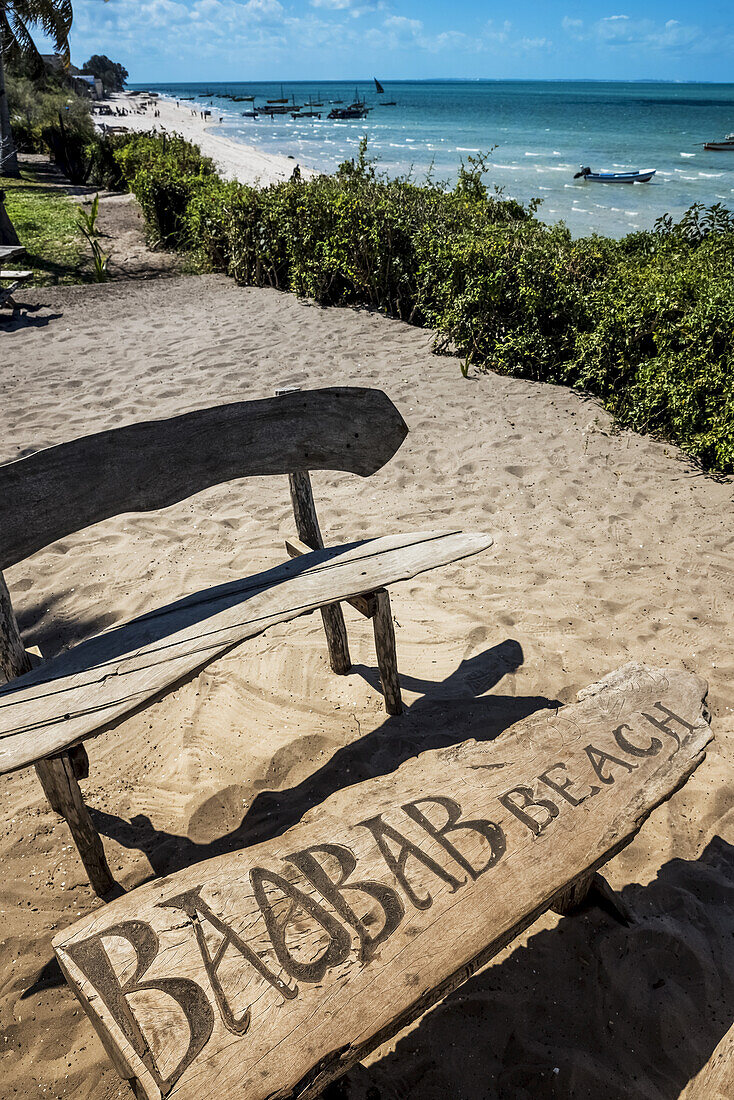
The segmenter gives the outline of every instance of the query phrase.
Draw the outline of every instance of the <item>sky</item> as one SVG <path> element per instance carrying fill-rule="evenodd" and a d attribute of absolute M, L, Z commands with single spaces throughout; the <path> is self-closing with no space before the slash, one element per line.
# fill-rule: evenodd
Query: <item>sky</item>
<path fill-rule="evenodd" d="M 647 0 L 628 5 L 628 0 L 451 0 L 107 0 L 74 0 L 75 17 L 71 40 L 73 61 L 79 66 L 93 53 L 106 54 L 129 69 L 131 82 L 368 79 L 376 75 L 380 80 L 448 78 L 523 79 L 581 79 L 734 81 L 734 0 Z"/>

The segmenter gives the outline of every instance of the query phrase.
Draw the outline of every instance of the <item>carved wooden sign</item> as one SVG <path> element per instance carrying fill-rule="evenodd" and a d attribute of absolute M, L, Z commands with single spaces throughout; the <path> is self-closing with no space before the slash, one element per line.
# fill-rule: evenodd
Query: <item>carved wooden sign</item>
<path fill-rule="evenodd" d="M 580 876 L 601 865 L 630 841 L 650 812 L 678 788 L 701 761 L 711 736 L 702 703 L 707 685 L 693 674 L 629 665 L 582 693 L 577 704 L 532 715 L 493 743 L 470 742 L 420 755 L 392 773 L 339 791 L 282 836 L 237 853 L 203 862 L 140 888 L 66 930 L 53 943 L 60 963 L 120 1072 L 143 1098 L 197 1100 L 215 1094 L 235 1100 L 314 1096 L 333 1078 L 441 997 L 515 937 Z"/>

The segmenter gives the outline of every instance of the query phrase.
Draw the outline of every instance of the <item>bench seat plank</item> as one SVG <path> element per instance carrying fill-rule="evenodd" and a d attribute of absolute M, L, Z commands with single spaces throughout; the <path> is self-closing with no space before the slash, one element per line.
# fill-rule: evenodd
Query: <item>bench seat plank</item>
<path fill-rule="evenodd" d="M 681 786 L 703 758 L 711 735 L 703 705 L 707 684 L 692 673 L 629 665 L 583 693 L 576 704 L 535 713 L 493 743 L 470 742 L 421 754 L 392 773 L 340 790 L 281 836 L 241 851 L 211 859 L 139 888 L 59 933 L 53 943 L 61 966 L 123 1076 L 134 1083 L 137 1097 L 193 1100 L 219 1095 L 230 1100 L 311 1099 L 329 1082 L 459 984 L 536 919 L 579 878 L 595 870 L 630 841 L 652 810 Z"/>
<path fill-rule="evenodd" d="M 0 688 L 0 774 L 17 769 L 60 751 L 110 725 L 234 645 L 273 626 L 329 604 L 412 577 L 421 572 L 477 553 L 492 545 L 488 534 L 429 532 L 384 537 L 314 552 L 256 575 L 200 592 L 97 636 Z"/>
<path fill-rule="evenodd" d="M 26 253 L 25 247 L 21 245 L 0 245 L 0 267 L 5 263 L 24 257 Z"/>

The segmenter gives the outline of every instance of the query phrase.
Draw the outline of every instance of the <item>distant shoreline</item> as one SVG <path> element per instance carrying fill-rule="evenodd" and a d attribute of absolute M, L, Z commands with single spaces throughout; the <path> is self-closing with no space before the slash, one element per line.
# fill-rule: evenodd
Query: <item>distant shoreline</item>
<path fill-rule="evenodd" d="M 210 119 L 203 119 L 198 111 L 187 102 L 179 102 L 178 107 L 175 97 L 159 93 L 155 103 L 160 117 L 155 117 L 152 108 L 136 113 L 140 104 L 139 98 L 119 92 L 100 102 L 113 110 L 126 109 L 129 113 L 123 117 L 95 116 L 96 125 L 124 126 L 133 131 L 155 131 L 170 134 L 179 134 L 200 148 L 202 153 L 212 159 L 223 178 L 236 180 L 243 184 L 266 186 L 289 179 L 298 162 L 292 157 L 265 152 L 254 146 L 219 135 L 212 123 L 215 118 L 214 111 Z M 312 168 L 299 164 L 302 176 L 307 177 L 318 174 Z"/>

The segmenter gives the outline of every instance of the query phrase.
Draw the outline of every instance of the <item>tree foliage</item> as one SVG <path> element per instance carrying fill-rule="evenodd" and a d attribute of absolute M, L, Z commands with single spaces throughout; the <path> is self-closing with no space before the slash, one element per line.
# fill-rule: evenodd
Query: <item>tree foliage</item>
<path fill-rule="evenodd" d="M 83 71 L 93 75 L 101 80 L 106 93 L 123 91 L 129 73 L 120 62 L 113 62 L 107 55 L 94 55 L 83 65 Z"/>
<path fill-rule="evenodd" d="M 32 36 L 32 31 L 39 28 L 52 43 L 59 54 L 68 64 L 70 54 L 68 38 L 71 29 L 73 17 L 71 0 L 5 0 L 0 6 L 0 47 L 6 60 L 29 58 L 41 65 L 40 54 Z"/>

